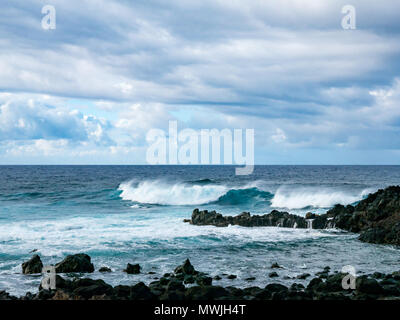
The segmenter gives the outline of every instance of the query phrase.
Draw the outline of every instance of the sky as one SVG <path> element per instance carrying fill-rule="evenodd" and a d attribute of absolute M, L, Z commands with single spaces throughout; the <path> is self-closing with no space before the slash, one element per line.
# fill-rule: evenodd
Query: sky
<path fill-rule="evenodd" d="M 148 0 L 52 0 L 3 0 L 0 4 L 0 164 L 146 164 L 147 134 L 152 129 L 168 130 L 169 121 L 178 121 L 178 129 L 255 129 L 255 164 L 400 164 L 400 2 L 396 0 L 239 0 L 170 1 Z M 342 29 L 343 6 L 349 4 L 356 8 L 356 30 Z M 51 4 L 56 10 L 56 28 L 47 30 L 42 27 L 42 7 Z"/>

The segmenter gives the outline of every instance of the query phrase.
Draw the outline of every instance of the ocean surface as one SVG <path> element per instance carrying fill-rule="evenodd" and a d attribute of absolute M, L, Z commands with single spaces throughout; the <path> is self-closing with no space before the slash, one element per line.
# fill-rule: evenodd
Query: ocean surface
<path fill-rule="evenodd" d="M 274 227 L 249 228 L 234 226 L 225 228 L 193 226 L 182 221 L 190 217 L 194 208 L 216 210 L 221 213 L 234 215 L 246 211 L 256 214 L 264 214 L 276 209 L 302 215 L 309 211 L 323 213 L 337 203 L 353 204 L 380 188 L 400 184 L 400 166 L 256 166 L 253 174 L 248 176 L 235 176 L 235 167 L 231 166 L 0 166 L 0 290 L 5 290 L 15 295 L 23 295 L 28 291 L 37 292 L 41 276 L 21 274 L 21 263 L 32 257 L 30 251 L 36 249 L 45 265 L 57 263 L 68 254 L 83 252 L 91 255 L 96 271 L 89 277 L 102 279 L 111 284 L 133 284 L 143 280 L 148 283 L 172 270 L 189 257 L 196 269 L 213 275 L 234 274 L 238 276 L 236 280 L 221 279 L 213 284 L 239 286 L 264 286 L 272 281 L 287 285 L 309 281 L 286 279 L 304 273 L 314 274 L 326 266 L 338 271 L 347 265 L 355 266 L 357 273 L 380 271 L 387 272 L 399 270 L 400 251 L 396 247 L 362 243 L 357 240 L 357 235 L 334 230 L 289 229 Z M 122 272 L 127 263 L 140 263 L 144 272 L 140 275 L 128 275 Z M 272 262 L 277 262 L 285 268 L 278 271 L 280 278 L 268 278 Z M 114 272 L 103 275 L 97 271 L 102 266 L 110 267 Z M 252 283 L 245 281 L 249 277 L 257 277 Z"/>

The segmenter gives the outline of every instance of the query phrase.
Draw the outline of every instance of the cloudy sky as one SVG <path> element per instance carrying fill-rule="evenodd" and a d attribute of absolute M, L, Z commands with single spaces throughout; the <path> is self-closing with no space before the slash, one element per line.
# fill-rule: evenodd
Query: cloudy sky
<path fill-rule="evenodd" d="M 177 120 L 179 129 L 255 128 L 255 158 L 257 164 L 400 164 L 400 2 L 396 0 L 283 0 L 209 0 L 199 1 L 177 0 L 162 1 L 152 0 L 52 0 L 1 0 L 0 8 L 0 164 L 144 164 L 148 145 L 144 137 L 151 128 L 167 129 L 169 120 Z M 351 3 L 356 9 L 356 30 L 344 30 L 341 25 L 342 7 Z M 56 30 L 42 29 L 42 7 L 49 4 L 56 8 Z"/>

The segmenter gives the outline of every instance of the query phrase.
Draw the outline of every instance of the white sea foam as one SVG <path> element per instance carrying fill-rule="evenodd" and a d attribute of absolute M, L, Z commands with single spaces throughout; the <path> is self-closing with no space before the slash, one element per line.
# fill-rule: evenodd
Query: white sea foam
<path fill-rule="evenodd" d="M 345 205 L 353 203 L 362 199 L 371 190 L 364 190 L 360 192 L 352 192 L 354 193 L 339 190 L 325 189 L 307 188 L 289 189 L 282 187 L 277 190 L 271 202 L 271 206 L 277 208 L 300 209 L 308 207 L 319 208 L 329 208 L 337 204 L 341 204 Z"/>
<path fill-rule="evenodd" d="M 122 191 L 121 195 L 122 199 L 140 203 L 167 205 L 198 205 L 208 203 L 216 200 L 228 191 L 227 186 L 217 185 L 188 185 L 180 183 L 170 184 L 163 181 L 159 181 L 146 181 L 140 182 L 137 186 L 133 186 L 131 182 L 122 183 L 118 189 Z"/>

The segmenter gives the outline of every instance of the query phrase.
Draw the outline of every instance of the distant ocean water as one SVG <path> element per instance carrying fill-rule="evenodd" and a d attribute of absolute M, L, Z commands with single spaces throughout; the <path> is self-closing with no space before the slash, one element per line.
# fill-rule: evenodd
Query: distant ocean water
<path fill-rule="evenodd" d="M 30 251 L 36 249 L 45 264 L 57 263 L 67 254 L 85 252 L 91 256 L 97 270 L 102 266 L 109 266 L 114 272 L 109 274 L 93 273 L 89 277 L 102 279 L 111 284 L 130 284 L 143 280 L 149 282 L 190 258 L 196 269 L 215 275 L 225 273 L 238 275 L 236 280 L 222 280 L 214 283 L 225 285 L 246 286 L 255 285 L 264 286 L 270 282 L 280 282 L 287 285 L 303 281 L 283 279 L 285 275 L 293 277 L 301 273 L 314 273 L 329 265 L 335 271 L 346 265 L 353 265 L 358 272 L 397 271 L 400 254 L 396 247 L 360 243 L 356 235 L 332 230 L 306 230 L 269 227 L 251 228 L 232 226 L 225 228 L 191 226 L 182 222 L 183 218 L 189 218 L 194 208 L 216 210 L 224 214 L 238 214 L 245 210 L 255 214 L 264 214 L 276 209 L 302 215 L 309 211 L 321 214 L 337 203 L 353 204 L 380 188 L 400 184 L 400 166 L 257 166 L 251 176 L 236 176 L 234 166 L 0 166 L 0 289 L 21 296 L 28 291 L 36 293 L 41 277 L 21 274 L 21 263 L 31 257 Z M 121 271 L 129 263 L 140 263 L 143 269 L 143 275 L 127 275 Z M 268 279 L 271 264 L 275 261 L 284 266 L 279 278 Z M 252 284 L 244 280 L 252 276 L 257 278 Z M 151 270 L 157 275 L 148 275 Z"/>

